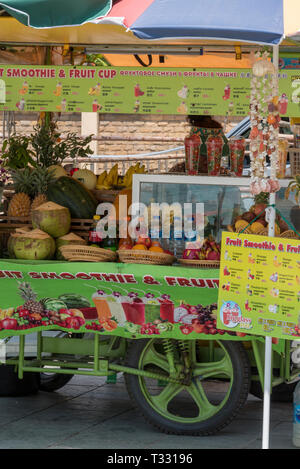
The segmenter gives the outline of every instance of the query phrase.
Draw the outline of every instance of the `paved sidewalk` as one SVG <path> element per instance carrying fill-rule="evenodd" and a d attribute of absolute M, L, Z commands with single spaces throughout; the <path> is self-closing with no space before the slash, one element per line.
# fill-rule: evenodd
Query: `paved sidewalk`
<path fill-rule="evenodd" d="M 36 395 L 19 398 L 0 398 L 0 448 L 59 449 L 180 449 L 261 449 L 263 402 L 250 394 L 245 406 L 237 418 L 219 434 L 211 437 L 187 437 L 162 434 L 151 426 L 134 410 L 121 377 L 116 384 L 106 384 L 106 378 L 76 376 L 65 387 L 54 393 L 41 392 Z M 292 404 L 271 403 L 270 449 L 295 449 L 292 444 Z"/>

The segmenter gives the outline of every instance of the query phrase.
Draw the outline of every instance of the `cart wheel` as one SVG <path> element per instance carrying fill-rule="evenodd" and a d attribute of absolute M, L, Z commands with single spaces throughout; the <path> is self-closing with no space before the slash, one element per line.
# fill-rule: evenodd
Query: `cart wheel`
<path fill-rule="evenodd" d="M 298 381 L 290 384 L 284 383 L 280 384 L 272 388 L 271 399 L 272 402 L 279 402 L 286 403 L 293 402 L 293 394 Z M 250 388 L 250 393 L 260 399 L 264 399 L 264 394 L 260 382 L 256 381 L 252 381 Z"/>
<path fill-rule="evenodd" d="M 40 379 L 38 373 L 32 373 L 28 372 L 24 373 L 23 379 L 19 379 L 17 374 L 15 370 L 15 366 L 11 365 L 2 365 L 0 368 L 0 397 L 11 397 L 24 396 L 32 394 L 36 394 L 39 390 L 39 383 Z"/>
<path fill-rule="evenodd" d="M 66 385 L 75 375 L 70 374 L 52 373 L 48 373 L 45 371 L 44 373 L 40 373 L 40 379 L 39 390 L 47 392 L 53 392 L 60 389 Z M 60 331 L 56 337 L 60 337 L 64 338 L 66 337 L 70 337 L 70 334 Z M 84 334 L 74 334 L 73 338 L 79 338 L 77 339 L 83 338 Z"/>
<path fill-rule="evenodd" d="M 184 360 L 189 359 L 191 381 L 187 384 L 166 383 L 162 388 L 161 381 L 169 375 L 170 367 L 165 353 L 166 341 L 155 339 L 136 340 L 128 351 L 127 360 L 127 366 L 161 374 L 161 380 L 147 378 L 130 374 L 125 374 L 125 380 L 129 395 L 135 405 L 141 412 L 148 422 L 163 432 L 180 435 L 211 435 L 219 431 L 233 420 L 247 399 L 250 383 L 250 366 L 246 352 L 240 343 L 231 341 L 184 341 L 185 353 L 181 352 L 183 341 L 167 341 L 172 344 L 175 369 L 178 374 L 184 369 Z"/>

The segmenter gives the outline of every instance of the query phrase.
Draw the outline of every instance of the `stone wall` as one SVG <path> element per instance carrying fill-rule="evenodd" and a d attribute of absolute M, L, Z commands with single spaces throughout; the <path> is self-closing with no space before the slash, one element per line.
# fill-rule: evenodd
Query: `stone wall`
<path fill-rule="evenodd" d="M 184 138 L 188 132 L 189 126 L 186 121 L 185 116 L 132 115 L 128 114 L 100 114 L 99 125 L 98 155 L 126 155 L 159 151 L 183 145 Z M 58 121 L 58 129 L 63 134 L 70 132 L 81 134 L 81 115 L 77 113 L 63 113 Z M 37 121 L 37 113 L 15 113 L 16 133 L 19 134 L 30 135 Z M 224 129 L 226 132 L 240 120 L 240 118 L 233 119 Z M 0 113 L 0 141 L 2 140 L 3 128 L 3 113 Z M 222 124 L 222 117 L 218 119 Z"/>

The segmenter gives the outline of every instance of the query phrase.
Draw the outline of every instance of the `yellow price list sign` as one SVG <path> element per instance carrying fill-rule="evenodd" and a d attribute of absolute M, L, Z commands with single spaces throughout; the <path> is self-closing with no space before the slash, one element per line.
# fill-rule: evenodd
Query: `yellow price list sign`
<path fill-rule="evenodd" d="M 300 336 L 300 240 L 260 236 L 227 232 L 223 232 L 222 240 L 218 302 L 218 311 L 217 328 L 272 337 L 293 339 Z"/>

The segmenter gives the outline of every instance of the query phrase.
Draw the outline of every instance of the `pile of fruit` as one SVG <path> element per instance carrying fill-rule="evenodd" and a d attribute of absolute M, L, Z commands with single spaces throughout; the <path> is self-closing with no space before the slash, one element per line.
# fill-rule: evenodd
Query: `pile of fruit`
<path fill-rule="evenodd" d="M 227 228 L 231 231 L 238 232 L 242 232 L 254 234 L 259 235 L 268 235 L 268 224 L 266 220 L 265 221 L 267 204 L 261 203 L 252 206 L 249 211 L 245 212 L 241 215 L 237 216 L 234 221 L 233 225 Z M 289 230 L 287 223 L 283 220 L 279 214 L 276 215 L 275 230 L 275 236 L 281 236 L 285 232 Z"/>
<path fill-rule="evenodd" d="M 29 329 L 34 327 L 58 325 L 63 327 L 77 330 L 86 323 L 82 311 L 77 308 L 71 308 L 72 304 L 67 300 L 63 302 L 63 296 L 59 299 L 45 298 L 41 300 L 37 300 L 37 295 L 32 289 L 29 283 L 22 281 L 19 285 L 19 293 L 24 301 L 22 305 L 16 308 L 11 308 L 0 310 L 0 330 L 7 329 L 20 330 Z M 77 305 L 80 306 L 77 299 Z"/>
<path fill-rule="evenodd" d="M 130 167 L 127 171 L 124 176 L 119 175 L 118 170 L 118 164 L 114 165 L 109 172 L 105 171 L 100 174 L 97 179 L 95 186 L 96 189 L 100 190 L 121 189 L 128 188 L 132 187 L 132 178 L 134 174 L 142 174 L 146 173 L 145 167 L 143 164 L 142 166 L 138 163 Z"/>
<path fill-rule="evenodd" d="M 160 242 L 156 240 L 152 240 L 148 237 L 140 237 L 136 240 L 132 240 L 131 238 L 123 238 L 119 240 L 118 250 L 125 250 L 142 251 L 146 251 L 169 254 L 173 256 L 173 253 L 167 250 L 163 249 Z"/>
<path fill-rule="evenodd" d="M 203 241 L 201 248 L 192 249 L 185 249 L 183 253 L 182 259 L 187 260 L 196 260 L 196 261 L 200 260 L 219 261 L 220 259 L 221 248 L 220 243 L 217 243 L 214 238 L 210 236 Z"/>

